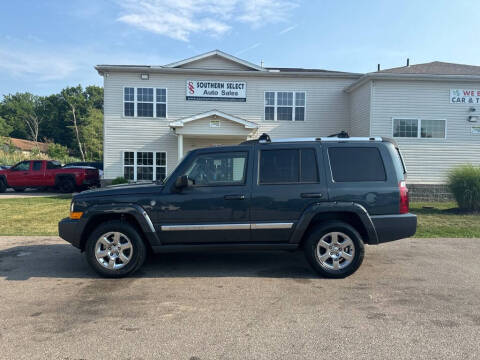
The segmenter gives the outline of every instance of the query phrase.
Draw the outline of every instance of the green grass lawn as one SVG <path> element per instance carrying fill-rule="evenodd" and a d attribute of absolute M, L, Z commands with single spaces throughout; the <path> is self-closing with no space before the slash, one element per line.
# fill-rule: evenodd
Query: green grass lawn
<path fill-rule="evenodd" d="M 70 194 L 65 196 L 7 199 L 0 199 L 0 235 L 58 235 L 58 222 L 63 218 L 69 216 L 69 209 L 71 198 Z"/>
<path fill-rule="evenodd" d="M 0 199 L 0 235 L 58 235 L 57 226 L 59 220 L 68 216 L 70 200 L 70 196 L 59 196 L 57 197 L 45 197 L 14 199 Z M 456 204 L 452 202 L 444 203 L 411 203 L 411 212 L 418 214 L 418 229 L 415 237 L 480 237 L 480 213 L 463 213 L 456 209 Z"/>
<path fill-rule="evenodd" d="M 480 213 L 466 213 L 458 210 L 456 203 L 452 202 L 437 202 L 433 203 L 412 203 L 410 207 L 410 211 L 418 216 L 418 225 L 415 237 L 476 237 L 480 238 Z"/>

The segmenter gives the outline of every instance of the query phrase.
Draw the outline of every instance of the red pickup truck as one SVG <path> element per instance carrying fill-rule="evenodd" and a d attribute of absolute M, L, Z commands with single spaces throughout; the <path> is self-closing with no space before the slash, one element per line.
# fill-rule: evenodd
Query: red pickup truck
<path fill-rule="evenodd" d="M 98 169 L 92 168 L 63 168 L 61 164 L 57 161 L 37 160 L 23 161 L 6 170 L 0 170 L 0 193 L 5 192 L 7 188 L 12 188 L 16 191 L 22 191 L 26 188 L 54 187 L 58 188 L 63 192 L 72 192 L 77 189 L 100 185 Z"/>

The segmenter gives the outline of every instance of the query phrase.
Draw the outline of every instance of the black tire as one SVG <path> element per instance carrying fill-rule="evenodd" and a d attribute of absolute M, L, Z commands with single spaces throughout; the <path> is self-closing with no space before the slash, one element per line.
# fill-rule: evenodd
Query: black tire
<path fill-rule="evenodd" d="M 330 221 L 319 225 L 310 232 L 304 242 L 304 250 L 306 258 L 315 271 L 319 273 L 322 277 L 331 278 L 343 278 L 352 274 L 359 268 L 363 261 L 365 249 L 364 244 L 360 235 L 355 228 L 345 222 L 337 221 Z M 339 250 L 337 246 L 333 245 L 331 250 L 325 249 L 325 244 L 332 243 L 333 237 L 325 235 L 335 232 L 341 233 L 338 237 L 338 242 L 346 245 L 350 243 L 347 238 L 349 238 L 353 244 L 353 256 L 348 260 L 347 255 L 352 254 L 351 245 L 345 252 L 344 249 Z M 323 261 L 319 258 L 319 254 L 322 257 L 326 256 L 327 260 Z M 320 240 L 325 236 L 325 242 L 319 245 Z M 334 262 L 333 257 L 340 260 Z M 338 266 L 338 269 L 334 269 L 333 266 Z M 317 253 L 317 246 L 320 247 Z"/>
<path fill-rule="evenodd" d="M 144 242 L 135 227 L 126 222 L 116 220 L 101 224 L 92 232 L 87 241 L 85 248 L 85 253 L 87 261 L 92 268 L 99 274 L 104 277 L 113 278 L 120 278 L 130 275 L 139 269 L 145 261 L 147 254 L 147 250 Z M 101 264 L 97 259 L 95 254 L 97 242 L 104 235 L 113 232 L 117 232 L 122 234 L 127 237 L 131 244 L 132 248 L 131 258 L 127 264 L 118 269 L 110 269 Z"/>
<path fill-rule="evenodd" d="M 0 193 L 4 193 L 5 192 L 7 188 L 6 184 L 4 180 L 0 178 Z"/>
<path fill-rule="evenodd" d="M 25 190 L 25 188 L 20 188 L 16 187 L 14 188 L 13 188 L 15 192 L 24 192 Z"/>
<path fill-rule="evenodd" d="M 69 178 L 64 179 L 60 180 L 59 187 L 60 191 L 64 193 L 72 193 L 75 189 L 75 184 L 73 180 Z"/>

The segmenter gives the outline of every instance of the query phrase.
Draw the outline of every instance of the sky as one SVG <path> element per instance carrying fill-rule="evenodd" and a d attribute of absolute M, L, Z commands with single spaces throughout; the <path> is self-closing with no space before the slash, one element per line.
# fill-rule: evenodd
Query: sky
<path fill-rule="evenodd" d="M 102 84 L 102 80 L 93 67 L 98 64 L 125 64 L 162 65 L 217 49 L 257 64 L 263 62 L 264 66 L 316 68 L 363 73 L 375 71 L 379 62 L 382 69 L 405 65 L 407 57 L 412 64 L 434 61 L 441 61 L 480 65 L 479 27 L 480 1 L 476 0 L 405 0 L 401 1 L 319 0 L 83 0 L 0 0 L 0 95 L 27 91 L 41 96 L 57 92 L 66 86 Z"/>

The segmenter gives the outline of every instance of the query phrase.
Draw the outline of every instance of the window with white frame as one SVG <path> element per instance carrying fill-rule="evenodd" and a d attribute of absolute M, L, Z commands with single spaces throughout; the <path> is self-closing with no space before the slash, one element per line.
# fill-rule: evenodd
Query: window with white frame
<path fill-rule="evenodd" d="M 124 178 L 131 181 L 141 181 L 164 180 L 167 172 L 166 152 L 124 152 Z"/>
<path fill-rule="evenodd" d="M 163 181 L 166 177 L 166 153 L 164 152 L 156 152 L 155 158 L 156 158 L 155 162 L 156 166 L 156 174 L 155 179 L 157 180 L 161 180 Z"/>
<path fill-rule="evenodd" d="M 159 117 L 166 118 L 166 89 L 157 88 L 156 91 L 156 117 Z"/>
<path fill-rule="evenodd" d="M 423 120 L 422 118 L 421 123 L 421 134 L 420 134 L 422 138 L 445 138 L 446 136 L 446 121 L 444 120 Z"/>
<path fill-rule="evenodd" d="M 395 118 L 393 121 L 393 137 L 400 138 L 439 138 L 441 139 L 446 137 L 446 120 L 434 120 L 416 119 L 412 119 Z"/>
<path fill-rule="evenodd" d="M 281 91 L 276 92 L 270 91 L 266 91 L 264 101 L 265 109 L 264 120 L 282 121 L 305 121 L 305 92 Z"/>
<path fill-rule="evenodd" d="M 153 88 L 137 88 L 137 117 L 153 117 Z"/>
<path fill-rule="evenodd" d="M 129 117 L 133 117 L 135 115 L 134 104 L 135 106 L 134 93 L 134 88 L 128 87 L 127 89 L 127 86 L 124 90 L 124 115 Z"/>
<path fill-rule="evenodd" d="M 135 165 L 134 152 L 124 152 L 124 178 L 128 180 L 134 180 L 135 176 L 134 172 Z"/>
<path fill-rule="evenodd" d="M 167 89 L 163 88 L 144 88 L 124 87 L 124 117 L 148 117 L 167 118 Z"/>

